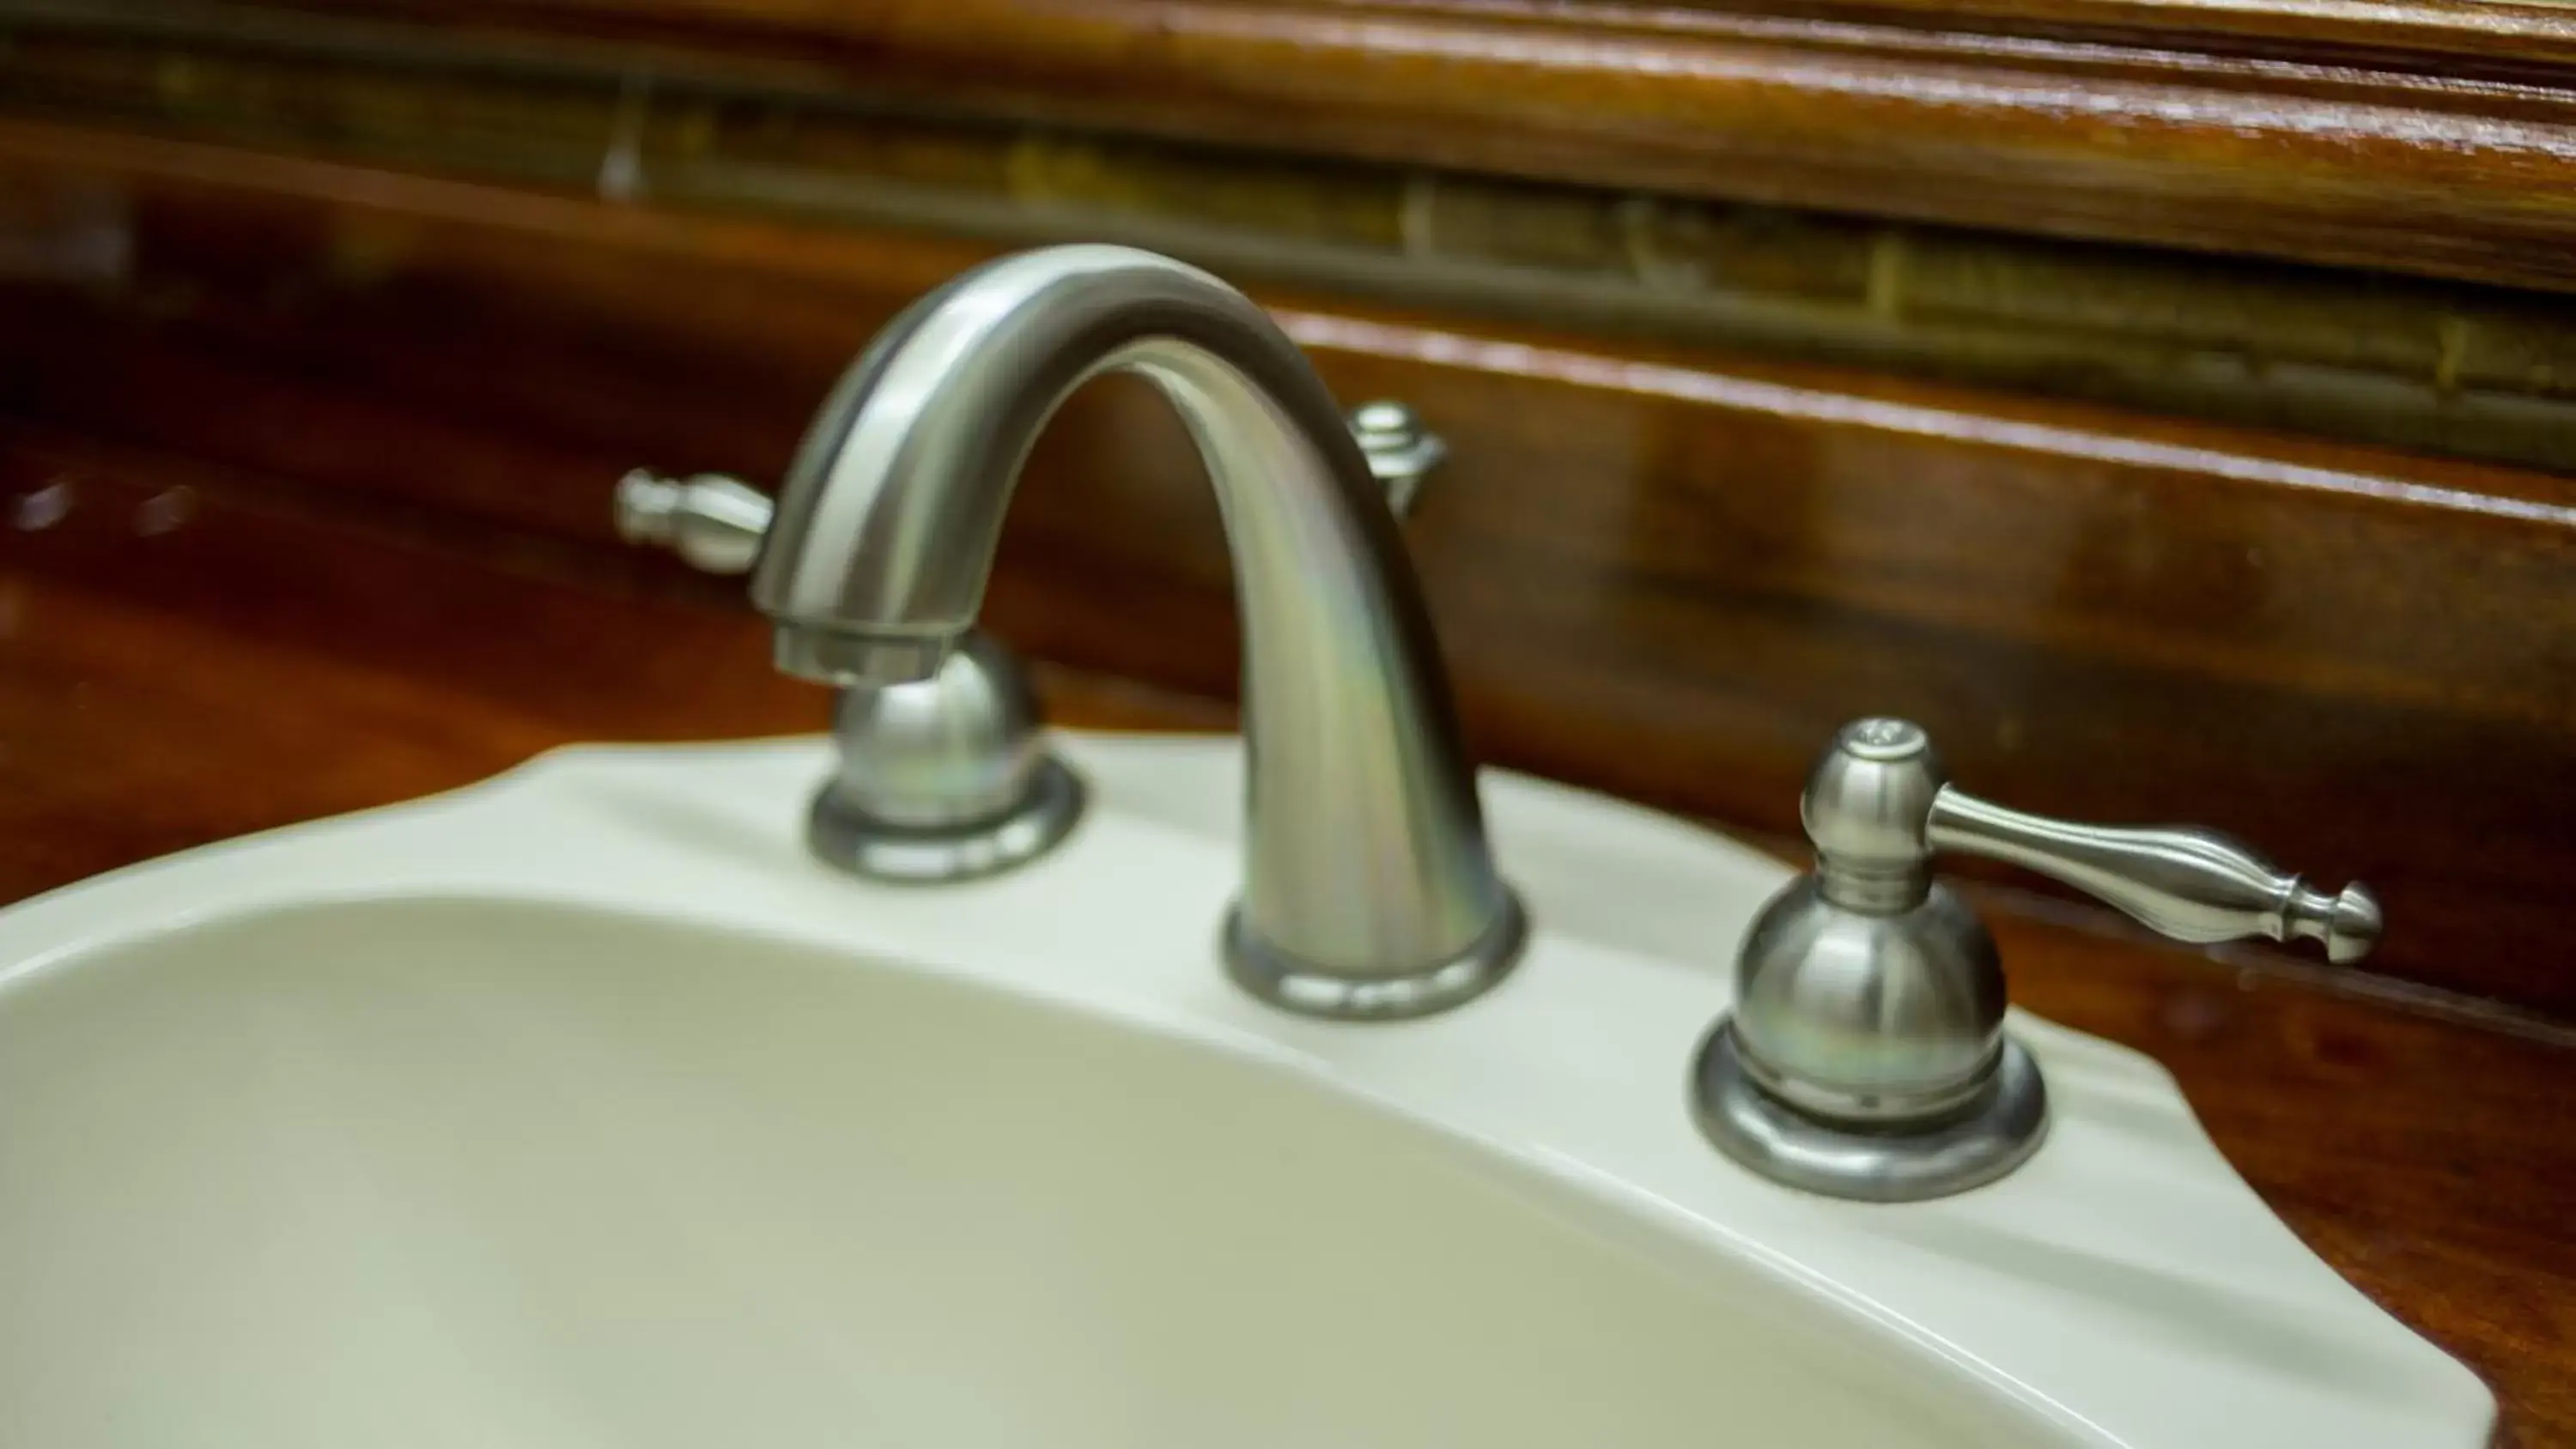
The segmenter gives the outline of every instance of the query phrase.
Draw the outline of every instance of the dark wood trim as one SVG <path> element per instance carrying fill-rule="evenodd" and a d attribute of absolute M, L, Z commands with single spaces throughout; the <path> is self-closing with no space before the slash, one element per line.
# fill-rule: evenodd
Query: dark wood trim
<path fill-rule="evenodd" d="M 164 27 L 20 26 L 0 50 L 0 109 L 24 117 L 519 185 L 606 192 L 635 204 L 873 228 L 923 227 L 1003 245 L 1102 239 L 1164 249 L 1232 276 L 1583 331 L 1748 350 L 2562 472 L 2576 472 L 2576 297 L 2338 269 L 1972 231 L 1771 206 L 1522 181 L 1464 172 L 1146 139 L 870 106 L 851 94 L 717 84 L 659 73 L 648 86 L 600 55 L 527 57 L 508 67 L 464 42 L 407 30 L 399 47 L 365 25 L 311 21 L 247 34 Z"/>
<path fill-rule="evenodd" d="M 336 0 L 300 7 L 502 37 L 626 45 L 645 63 L 710 70 L 745 65 L 906 103 L 1061 124 L 1697 196 L 1790 204 L 1921 221 L 2229 252 L 2565 290 L 2576 278 L 2576 14 L 2535 4 L 2340 4 L 2285 10 L 2108 0 L 1988 4 L 1968 17 L 1918 1 L 1794 14 L 1499 0 L 1255 3 L 1250 0 L 956 0 L 936 5 L 817 7 L 778 0 L 467 0 Z"/>
<path fill-rule="evenodd" d="M 2288 5 L 2280 0 L 1811 0 L 1683 0 L 1690 9 L 1744 15 L 1831 17 L 1857 23 L 1886 23 L 1937 34 L 2041 38 L 2160 50 L 2177 69 L 2200 57 L 2287 60 L 2319 68 L 2352 61 L 2398 73 L 2546 83 L 2564 78 L 2564 67 L 2576 60 L 2576 25 L 2560 5 L 2513 0 L 2330 0 Z M 1482 0 L 1421 0 L 1425 4 L 1476 7 Z"/>
<path fill-rule="evenodd" d="M 1791 832 L 1798 779 L 1840 720 L 1885 709 L 1922 717 L 1972 786 L 2027 807 L 2110 821 L 2198 820 L 2238 831 L 2301 868 L 2382 888 L 2396 926 L 2376 968 L 2428 985 L 2576 1016 L 2576 971 L 2559 937 L 2559 882 L 2576 866 L 2564 803 L 2576 797 L 2576 481 L 1859 375 L 1264 293 L 1343 397 L 1404 396 L 1449 434 L 1455 452 L 1410 530 L 1473 732 L 1493 759 L 1770 832 Z M 0 310 L 0 405 L 117 439 L 609 552 L 605 490 L 633 464 L 776 476 L 830 378 L 895 308 L 984 253 L 951 241 L 706 218 L 163 143 L 0 126 L 0 174 L 110 182 L 133 238 L 130 270 L 80 287 L 18 287 Z M 1039 655 L 1194 693 L 1228 694 L 1235 665 L 1230 589 L 1211 506 L 1174 420 L 1136 393 L 1107 385 L 1076 399 L 1041 447 L 1014 513 L 992 602 L 996 621 Z"/>

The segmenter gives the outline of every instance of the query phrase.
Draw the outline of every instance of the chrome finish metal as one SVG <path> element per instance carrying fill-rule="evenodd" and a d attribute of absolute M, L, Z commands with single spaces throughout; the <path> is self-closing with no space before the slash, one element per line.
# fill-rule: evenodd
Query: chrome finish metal
<path fill-rule="evenodd" d="M 1852 1124 L 1900 1123 L 1944 1117 L 1975 1096 L 1999 1054 L 2006 985 L 1994 945 L 1972 912 L 1948 888 L 1933 886 L 1912 906 L 1892 911 L 1857 910 L 1832 903 L 1818 877 L 1807 875 L 1777 894 L 1758 915 L 1741 949 L 1736 1010 L 1748 1070 L 1774 1094 L 1802 1111 Z"/>
<path fill-rule="evenodd" d="M 835 706 L 833 734 L 843 753 L 831 792 L 850 809 L 893 825 L 930 830 L 988 820 L 1007 812 L 1027 796 L 1044 756 L 1035 696 L 1024 669 L 1011 653 L 988 635 L 971 631 L 928 681 L 884 688 L 856 687 L 844 692 Z"/>
<path fill-rule="evenodd" d="M 905 884 L 931 884 L 975 879 L 1006 871 L 1042 856 L 1066 838 L 1083 815 L 1087 797 L 1079 776 L 1052 755 L 1040 756 L 1025 794 L 1008 810 L 989 819 L 929 827 L 898 825 L 863 812 L 829 782 L 813 799 L 808 818 L 808 847 L 818 859 L 860 875 Z"/>
<path fill-rule="evenodd" d="M 1811 776 L 1800 806 L 1818 866 L 1774 896 L 1752 926 L 1739 955 L 1736 1011 L 1709 1036 L 1694 1074 L 1694 1101 L 1701 1126 L 1721 1149 L 1765 1174 L 1817 1192 L 1882 1201 L 1941 1195 L 1992 1180 L 2034 1151 L 2046 1125 L 2044 1089 L 2025 1053 L 2003 1035 L 2006 983 L 1992 940 L 1972 912 L 1931 874 L 1933 853 L 1945 849 L 2010 861 L 2089 891 L 2165 934 L 2189 941 L 2316 938 L 2339 963 L 2365 955 L 2380 933 L 2380 908 L 2360 884 L 2331 896 L 2273 868 L 2246 847 L 2214 831 L 2095 827 L 2018 812 L 1969 795 L 1952 785 L 1926 733 L 1906 720 L 1868 719 L 1846 726 Z"/>
<path fill-rule="evenodd" d="M 952 647 L 942 640 L 934 663 L 906 653 L 898 668 L 918 681 L 887 686 L 853 685 L 839 691 L 832 723 L 838 766 L 813 799 L 808 821 L 808 846 L 824 862 L 873 878 L 912 883 L 944 882 L 990 875 L 1029 861 L 1059 843 L 1080 819 L 1086 796 L 1078 776 L 1044 749 L 1039 712 L 1023 665 L 1002 644 L 977 630 Z M 678 481 L 637 469 L 620 480 L 615 493 L 616 524 L 627 541 L 668 546 L 702 571 L 748 572 L 773 513 L 772 500 L 739 479 L 709 473 Z M 783 666 L 805 640 L 781 630 L 776 643 Z M 811 641 L 823 651 L 848 650 L 852 642 L 827 634 Z M 797 655 L 793 672 L 813 673 L 823 662 Z"/>
<path fill-rule="evenodd" d="M 1507 972 L 1519 941 L 1512 898 L 1493 866 L 1435 639 L 1379 484 L 1312 366 L 1257 306 L 1209 274 L 1154 254 L 1110 246 L 1065 246 L 983 265 L 920 301 L 890 325 L 838 385 L 792 465 L 752 583 L 753 600 L 778 625 L 782 666 L 837 682 L 888 683 L 919 677 L 974 622 L 1021 460 L 1066 394 L 1101 372 L 1130 371 L 1154 383 L 1181 414 L 1207 465 L 1227 529 L 1243 626 L 1248 767 L 1244 887 L 1226 937 L 1237 980 L 1288 1009 L 1359 1018 L 1420 1014 L 1468 1000 Z M 1344 982 L 1339 994 L 1291 990 L 1304 982 Z"/>
<path fill-rule="evenodd" d="M 1079 820 L 1088 801 L 1079 777 L 1051 754 L 1042 758 L 1028 797 L 1009 813 L 985 822 L 926 829 L 895 826 L 849 810 L 828 786 L 815 796 L 808 817 L 807 845 L 816 858 L 859 875 L 902 884 L 935 884 L 978 879 L 1010 870 L 1044 855 L 1067 837 Z"/>
<path fill-rule="evenodd" d="M 722 474 L 701 474 L 675 480 L 640 468 L 629 472 L 617 483 L 613 512 L 620 537 L 631 543 L 665 546 L 702 571 L 721 574 L 749 572 L 773 513 L 772 500 L 742 480 Z"/>
<path fill-rule="evenodd" d="M 990 875 L 1034 859 L 1064 839 L 1080 818 L 1086 798 L 1078 776 L 1045 750 L 1036 702 L 1023 667 L 1005 647 L 980 631 L 970 631 L 928 680 L 892 686 L 852 686 L 841 690 L 833 717 L 838 769 L 814 797 L 808 821 L 808 846 L 823 861 L 870 877 L 912 883 L 944 882 Z"/>
<path fill-rule="evenodd" d="M 1516 960 L 1526 942 L 1527 922 L 1517 898 L 1506 892 L 1501 913 L 1485 933 L 1447 962 L 1422 971 L 1380 978 L 1319 972 L 1273 948 L 1247 929 L 1241 907 L 1229 911 L 1222 927 L 1221 947 L 1227 974 L 1251 994 L 1306 1015 L 1339 1019 L 1399 1019 L 1432 1014 L 1480 993 Z"/>
<path fill-rule="evenodd" d="M 1935 801 L 1926 832 L 1933 848 L 2006 861 L 2074 886 L 2116 907 L 2164 935 L 2188 942 L 2209 943 L 2255 937 L 2318 940 L 2333 963 L 2349 963 L 2368 955 L 2382 930 L 2382 911 L 2370 891 L 2356 883 L 2330 895 L 2272 867 L 2263 857 L 2226 835 L 2188 828 L 2122 828 L 2080 824 L 2024 813 L 1952 789 L 1945 789 Z"/>
<path fill-rule="evenodd" d="M 614 494 L 614 517 L 620 537 L 629 543 L 666 547 L 703 572 L 722 574 L 749 573 L 775 510 L 771 497 L 732 474 L 701 473 L 679 480 L 639 467 L 620 479 Z M 1423 426 L 1411 407 L 1397 400 L 1375 400 L 1351 409 L 1347 422 L 1373 476 L 1382 484 L 1389 507 L 1399 518 L 1409 515 L 1425 480 L 1447 456 L 1446 440 Z"/>
<path fill-rule="evenodd" d="M 1382 484 L 1389 507 L 1399 518 L 1409 516 L 1426 478 L 1448 455 L 1445 440 L 1423 426 L 1413 409 L 1398 400 L 1375 400 L 1352 409 L 1347 419 L 1353 436 L 1361 448 L 1372 475 Z"/>
<path fill-rule="evenodd" d="M 828 629 L 780 624 L 773 629 L 773 663 L 784 673 L 821 682 L 839 682 L 850 688 L 899 688 L 935 677 L 951 655 L 952 641 L 942 637 L 876 638 Z M 867 683 L 872 680 L 888 681 L 880 686 Z"/>
<path fill-rule="evenodd" d="M 1801 1112 L 1775 1097 L 1743 1057 L 1733 1021 L 1722 1018 L 1704 1040 L 1693 1065 L 1693 1112 L 1703 1132 L 1729 1156 L 1778 1182 L 1820 1194 L 1871 1202 L 1908 1202 L 1948 1195 L 1991 1182 L 2015 1169 L 2042 1145 L 2048 1122 L 2044 1082 L 2026 1049 L 2007 1039 L 1974 1097 L 1952 1113 L 1896 1132 L 1846 1126 Z"/>

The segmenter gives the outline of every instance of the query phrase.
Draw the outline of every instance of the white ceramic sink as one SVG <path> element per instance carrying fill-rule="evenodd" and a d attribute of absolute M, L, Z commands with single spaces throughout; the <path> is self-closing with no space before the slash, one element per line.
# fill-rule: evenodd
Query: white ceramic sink
<path fill-rule="evenodd" d="M 1118 1449 L 1501 1445 L 2010 1449 L 2040 1445 L 2476 1447 L 2493 1415 L 2484 1387 L 2313 1259 L 2226 1168 L 2152 1062 L 2026 1018 L 2014 1024 L 2047 1072 L 2058 1122 L 2038 1157 L 2004 1182 L 1942 1202 L 1889 1208 L 1819 1200 L 1752 1178 L 1698 1139 L 1682 1088 L 1694 1041 L 1728 1000 L 1727 959 L 1781 866 L 1689 827 L 1569 790 L 1492 774 L 1485 789 L 1500 854 L 1539 926 L 1526 964 L 1496 993 L 1447 1017 L 1400 1025 L 1333 1025 L 1283 1016 L 1235 992 L 1214 964 L 1215 925 L 1234 884 L 1240 754 L 1230 741 L 1063 736 L 1096 804 L 1067 847 L 1018 875 L 910 891 L 859 882 L 809 862 L 797 840 L 804 797 L 827 760 L 821 742 L 561 752 L 474 791 L 189 853 L 0 912 L 0 1446 L 120 1446 L 1114 1446 Z"/>

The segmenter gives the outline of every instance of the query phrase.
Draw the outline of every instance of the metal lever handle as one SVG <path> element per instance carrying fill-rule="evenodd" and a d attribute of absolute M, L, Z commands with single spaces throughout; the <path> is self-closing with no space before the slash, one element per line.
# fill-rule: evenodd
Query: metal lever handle
<path fill-rule="evenodd" d="M 2343 964 L 2367 955 L 2381 934 L 2382 914 L 2374 895 L 2357 882 L 2330 896 L 2294 874 L 2283 873 L 2241 842 L 2219 832 L 2188 828 L 2124 828 L 2083 824 L 2017 811 L 1944 784 L 1932 800 L 1925 833 L 1931 847 L 2005 861 L 2086 891 L 2165 935 L 2188 942 L 2209 943 L 2261 936 L 2280 942 L 2302 937 L 2322 942 L 2330 960 Z"/>
<path fill-rule="evenodd" d="M 2336 963 L 2365 956 L 2381 932 L 2379 905 L 2359 883 L 2329 897 L 2223 834 L 2190 828 L 2109 828 L 2019 812 L 1952 787 L 1926 732 L 1904 719 L 1872 718 L 1845 725 L 1816 767 L 1801 798 L 1801 818 L 1816 853 L 1816 871 L 1775 894 L 1742 940 L 1735 1011 L 1710 1032 L 1693 1072 L 1694 1108 L 1703 1131 L 1727 1155 L 1778 1181 L 1843 1198 L 1901 1202 L 1957 1192 L 2011 1172 L 2037 1148 L 2047 1129 L 2047 1094 L 2032 1054 L 2005 1034 L 2006 981 L 1993 939 L 1963 902 L 1934 878 L 1933 858 L 1945 849 L 2009 862 L 2087 891 L 2166 935 L 2201 944 L 2252 936 L 2318 939 Z"/>
<path fill-rule="evenodd" d="M 2118 828 L 2072 822 L 2021 812 L 1969 794 L 1952 785 L 1925 731 L 1908 720 L 1877 718 L 1856 721 L 1839 732 L 1802 797 L 1802 819 L 1818 853 L 1818 886 L 1825 899 L 1840 907 L 1876 914 L 1911 912 L 1927 897 L 1933 853 L 1951 850 L 2010 862 L 2086 891 L 2168 936 L 2201 944 L 2250 937 L 2318 939 L 2338 964 L 2369 953 L 2381 931 L 2381 908 L 2368 890 L 2356 883 L 2334 896 L 2311 887 L 2225 834 L 2189 828 Z"/>
<path fill-rule="evenodd" d="M 720 574 L 743 574 L 751 568 L 775 509 L 773 499 L 739 479 L 723 474 L 701 474 L 685 479 L 669 478 L 638 468 L 619 480 L 613 502 L 617 531 L 626 542 L 667 547 L 699 570 Z"/>

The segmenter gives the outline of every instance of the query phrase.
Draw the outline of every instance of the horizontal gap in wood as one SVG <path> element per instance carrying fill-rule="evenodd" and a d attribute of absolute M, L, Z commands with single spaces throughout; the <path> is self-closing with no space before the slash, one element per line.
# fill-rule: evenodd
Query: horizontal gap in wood
<path fill-rule="evenodd" d="M 1592 185 L 2567 289 L 2576 285 L 2576 212 L 2558 203 L 2576 174 L 2576 21 L 2548 4 L 2363 4 L 2259 14 L 2256 6 L 1993 0 L 1956 22 L 1911 0 L 1847 8 L 1573 6 L 1522 0 L 1255 3 L 1251 0 L 952 0 L 944 5 L 784 6 L 752 1 L 342 0 L 338 3 L 194 7 L 194 23 L 292 35 L 311 25 L 345 50 L 359 29 L 508 56 L 513 64 L 590 54 L 635 77 L 734 77 L 1000 119 Z M 137 6 L 85 7 L 12 0 L 22 23 L 112 24 L 167 35 L 183 22 Z M 2175 20 L 2193 10 L 2217 22 L 2196 47 L 2188 24 L 2099 26 L 2083 17 Z"/>
<path fill-rule="evenodd" d="M 1475 737 L 1486 758 L 1758 829 L 1792 832 L 1799 778 L 1842 719 L 1884 711 L 1922 718 L 1970 786 L 2031 809 L 2108 821 L 2194 820 L 2234 830 L 2320 878 L 2370 880 L 2396 921 L 2380 968 L 2445 989 L 2576 1015 L 2576 974 L 2552 941 L 2558 880 L 2576 866 L 2562 808 L 2576 788 L 2576 480 L 1660 345 L 1632 344 L 1263 289 L 1341 398 L 1403 397 L 1453 446 L 1408 533 Z M 161 142 L 0 125 L 0 176 L 111 179 L 129 210 L 131 265 L 77 284 L 10 286 L 0 309 L 0 402 L 65 427 L 322 488 L 387 498 L 610 550 L 605 500 L 616 474 L 638 464 L 775 479 L 833 376 L 895 309 L 990 249 L 937 238 L 717 218 Z M 1007 530 L 990 616 L 1037 655 L 1196 694 L 1230 693 L 1237 661 L 1228 570 L 1210 498 L 1175 418 L 1114 379 L 1075 397 L 1041 443 Z"/>
<path fill-rule="evenodd" d="M 222 43 L 28 34 L 0 58 L 0 107 L 365 161 L 589 192 L 632 203 L 867 225 L 926 227 L 999 241 L 1118 239 L 1169 251 L 1235 275 L 1591 331 L 1859 365 L 2561 471 L 2576 471 L 2576 301 L 2476 287 L 1909 226 L 1783 209 L 1090 136 L 577 71 L 438 69 L 429 58 L 291 54 Z M 20 217 L 18 251 L 44 246 L 41 218 Z"/>

